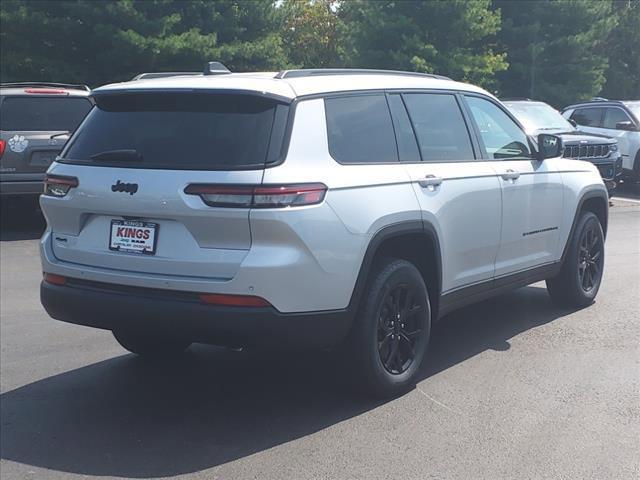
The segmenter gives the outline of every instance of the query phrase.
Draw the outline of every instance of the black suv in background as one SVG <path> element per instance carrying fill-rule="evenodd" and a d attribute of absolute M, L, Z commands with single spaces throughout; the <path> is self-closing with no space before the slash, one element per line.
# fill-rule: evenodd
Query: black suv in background
<path fill-rule="evenodd" d="M 504 99 L 503 103 L 525 128 L 530 135 L 536 136 L 541 133 L 548 133 L 561 137 L 565 148 L 563 157 L 588 161 L 596 165 L 610 193 L 615 189 L 617 181 L 622 173 L 622 156 L 618 150 L 619 146 L 616 139 L 600 134 L 588 133 L 576 128 L 576 124 L 564 118 L 557 110 L 544 102 L 527 99 Z"/>
<path fill-rule="evenodd" d="M 0 84 L 0 195 L 35 195 L 43 192 L 43 181 L 46 170 L 61 150 L 69 136 L 73 132 L 94 105 L 89 97 L 90 89 L 84 85 L 32 82 Z"/>

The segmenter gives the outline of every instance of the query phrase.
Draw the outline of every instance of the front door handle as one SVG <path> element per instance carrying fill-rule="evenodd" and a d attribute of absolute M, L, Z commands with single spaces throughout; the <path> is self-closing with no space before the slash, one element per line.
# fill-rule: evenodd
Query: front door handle
<path fill-rule="evenodd" d="M 509 169 L 505 171 L 507 172 L 502 173 L 501 176 L 504 180 L 510 180 L 514 181 L 518 179 L 520 177 L 520 173 L 511 169 Z"/>
<path fill-rule="evenodd" d="M 443 181 L 443 178 L 432 175 L 427 175 L 426 177 L 418 182 L 421 187 L 425 188 L 429 188 L 433 189 L 441 185 Z"/>

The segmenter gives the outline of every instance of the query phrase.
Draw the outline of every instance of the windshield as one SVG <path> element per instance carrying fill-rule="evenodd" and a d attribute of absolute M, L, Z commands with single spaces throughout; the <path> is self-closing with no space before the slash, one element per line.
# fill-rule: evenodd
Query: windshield
<path fill-rule="evenodd" d="M 283 128 L 287 107 L 269 99 L 248 95 L 232 95 L 201 93 L 143 93 L 102 96 L 96 97 L 96 107 L 88 116 L 62 154 L 66 163 L 116 164 L 124 162 L 128 167 L 186 169 L 230 169 L 264 165 L 268 158 L 277 158 L 282 144 Z"/>
<path fill-rule="evenodd" d="M 504 103 L 507 107 L 525 127 L 528 130 L 554 130 L 558 129 L 569 130 L 574 130 L 574 127 L 557 111 L 547 104 L 541 103 Z"/>
<path fill-rule="evenodd" d="M 638 103 L 627 103 L 626 105 L 632 112 L 636 118 L 636 119 L 640 120 L 640 102 Z"/>
<path fill-rule="evenodd" d="M 80 123 L 92 106 L 90 100 L 85 97 L 34 97 L 19 96 L 4 98 L 0 112 L 0 129 L 7 131 L 73 131 Z"/>

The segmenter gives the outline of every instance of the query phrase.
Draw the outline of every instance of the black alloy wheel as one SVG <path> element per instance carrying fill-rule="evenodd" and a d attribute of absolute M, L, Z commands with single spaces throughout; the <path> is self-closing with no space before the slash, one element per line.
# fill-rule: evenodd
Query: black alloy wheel
<path fill-rule="evenodd" d="M 423 310 L 423 306 L 418 303 L 415 289 L 407 284 L 401 284 L 388 292 L 381 306 L 378 321 L 378 352 L 383 365 L 389 373 L 397 375 L 405 372 L 415 360 L 417 341 L 422 330 L 419 315 Z"/>

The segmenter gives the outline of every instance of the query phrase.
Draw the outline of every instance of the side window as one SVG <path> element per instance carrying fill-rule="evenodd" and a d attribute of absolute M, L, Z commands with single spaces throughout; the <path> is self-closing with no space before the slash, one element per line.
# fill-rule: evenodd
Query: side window
<path fill-rule="evenodd" d="M 599 127 L 601 126 L 601 122 L 603 110 L 604 109 L 599 107 L 595 108 L 579 108 L 575 110 L 571 117 L 578 125 L 586 126 Z"/>
<path fill-rule="evenodd" d="M 381 163 L 398 161 L 398 157 L 393 127 L 385 94 L 376 94 L 331 98 L 325 99 L 325 105 L 328 135 L 329 151 L 332 157 L 336 160 L 343 163 Z"/>
<path fill-rule="evenodd" d="M 393 121 L 398 148 L 398 152 L 400 161 L 409 162 L 420 162 L 421 158 L 416 141 L 415 135 L 403 101 L 399 94 L 390 94 L 388 98 Z"/>
<path fill-rule="evenodd" d="M 478 97 L 467 96 L 466 100 L 472 115 L 479 129 L 481 138 L 488 158 L 499 160 L 514 159 L 529 159 L 533 157 L 526 134 L 522 130 L 507 114 L 492 102 Z"/>
<path fill-rule="evenodd" d="M 632 120 L 629 117 L 622 109 L 615 107 L 605 108 L 605 115 L 604 119 L 603 128 L 616 129 L 616 124 L 622 122 L 628 122 Z"/>
<path fill-rule="evenodd" d="M 454 96 L 450 94 L 441 94 L 418 93 L 403 95 L 415 132 L 423 161 L 469 161 L 475 159 L 469 134 L 462 113 Z"/>

